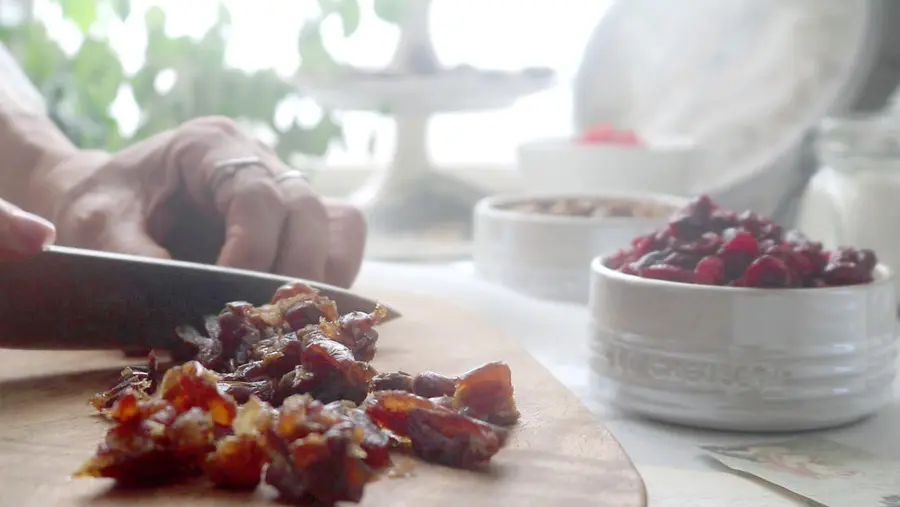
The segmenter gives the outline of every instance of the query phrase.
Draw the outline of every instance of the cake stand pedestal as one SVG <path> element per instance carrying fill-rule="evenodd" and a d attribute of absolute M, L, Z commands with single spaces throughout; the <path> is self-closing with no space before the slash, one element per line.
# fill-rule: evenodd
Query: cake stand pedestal
<path fill-rule="evenodd" d="M 378 170 L 350 199 L 365 212 L 369 225 L 368 258 L 387 260 L 449 260 L 469 257 L 473 207 L 486 193 L 477 186 L 437 170 L 428 158 L 426 138 L 429 120 L 434 114 L 445 112 L 482 111 L 507 107 L 523 96 L 548 88 L 555 81 L 550 69 L 529 69 L 513 72 L 480 70 L 469 67 L 441 68 L 435 56 L 429 31 L 430 0 L 409 1 L 409 9 L 401 25 L 401 38 L 392 63 L 386 70 L 366 70 L 346 68 L 331 76 L 300 76 L 299 84 L 303 92 L 327 109 L 379 111 L 392 116 L 396 123 L 396 144 L 391 162 Z"/>

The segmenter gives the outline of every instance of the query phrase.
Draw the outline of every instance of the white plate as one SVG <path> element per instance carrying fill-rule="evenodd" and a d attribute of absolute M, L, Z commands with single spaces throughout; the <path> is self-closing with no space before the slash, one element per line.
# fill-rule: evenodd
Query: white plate
<path fill-rule="evenodd" d="M 840 108 L 855 99 L 875 59 L 882 2 L 866 0 L 693 0 L 684 3 L 667 0 L 628 0 L 613 4 L 590 41 L 576 82 L 575 99 L 576 122 L 580 128 L 605 121 L 636 129 L 646 136 L 694 138 L 708 155 L 690 184 L 693 191 L 715 193 L 746 181 L 796 149 L 806 131 L 827 111 Z"/>

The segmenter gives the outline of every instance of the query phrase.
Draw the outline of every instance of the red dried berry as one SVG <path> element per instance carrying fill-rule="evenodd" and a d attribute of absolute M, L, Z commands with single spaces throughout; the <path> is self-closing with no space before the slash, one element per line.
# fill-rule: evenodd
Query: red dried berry
<path fill-rule="evenodd" d="M 739 220 L 736 214 L 730 211 L 718 209 L 711 214 L 710 221 L 710 226 L 713 232 L 719 233 L 727 229 L 737 227 L 739 224 Z"/>
<path fill-rule="evenodd" d="M 787 264 L 779 258 L 769 255 L 763 255 L 751 263 L 742 279 L 746 287 L 769 288 L 779 288 L 790 287 L 792 284 L 793 277 Z"/>
<path fill-rule="evenodd" d="M 662 264 L 664 264 L 679 267 L 684 269 L 693 270 L 701 258 L 703 257 L 699 255 L 679 252 L 674 252 L 669 254 L 663 259 Z"/>
<path fill-rule="evenodd" d="M 694 271 L 695 278 L 695 282 L 699 284 L 710 285 L 718 285 L 723 281 L 725 268 L 724 263 L 721 258 L 714 256 L 707 256 L 698 263 Z"/>
<path fill-rule="evenodd" d="M 605 263 L 606 266 L 612 269 L 619 269 L 629 262 L 631 257 L 630 252 L 625 250 L 621 250 L 606 258 Z"/>
<path fill-rule="evenodd" d="M 837 262 L 828 264 L 823 271 L 822 278 L 825 283 L 832 286 L 840 286 L 862 284 L 871 282 L 872 278 L 870 274 L 857 264 L 852 262 Z"/>
<path fill-rule="evenodd" d="M 656 252 L 651 252 L 643 256 L 638 260 L 633 263 L 632 267 L 637 270 L 644 269 L 655 265 L 662 264 L 667 255 L 665 252 L 655 251 Z"/>
<path fill-rule="evenodd" d="M 857 252 L 857 262 L 862 269 L 867 272 L 872 272 L 876 267 L 878 262 L 876 254 L 872 250 L 866 249 L 862 249 Z"/>
<path fill-rule="evenodd" d="M 708 232 L 701 235 L 697 240 L 688 242 L 677 242 L 673 245 L 673 249 L 678 252 L 694 254 L 703 256 L 707 255 L 711 255 L 717 252 L 722 245 L 722 239 L 716 232 Z"/>
<path fill-rule="evenodd" d="M 662 280 L 722 286 L 779 288 L 836 286 L 871 282 L 878 259 L 872 251 L 845 247 L 832 252 L 824 252 L 821 243 L 811 241 L 796 230 L 787 231 L 770 220 L 749 211 L 739 214 L 721 209 L 707 196 L 700 196 L 672 216 L 666 227 L 634 239 L 630 249 L 615 254 L 606 261 L 609 266 L 624 273 Z"/>
<path fill-rule="evenodd" d="M 781 242 L 783 238 L 784 232 L 782 227 L 776 224 L 771 223 L 762 226 L 758 234 L 758 238 L 762 241 L 771 241 L 775 243 Z"/>
<path fill-rule="evenodd" d="M 720 249 L 719 254 L 730 254 L 739 253 L 752 258 L 756 258 L 759 254 L 759 245 L 755 237 L 751 233 L 744 231 L 731 229 L 733 230 L 726 231 L 726 241 Z"/>
<path fill-rule="evenodd" d="M 694 283 L 694 272 L 674 266 L 664 265 L 655 265 L 639 270 L 640 277 L 676 282 L 687 283 Z"/>

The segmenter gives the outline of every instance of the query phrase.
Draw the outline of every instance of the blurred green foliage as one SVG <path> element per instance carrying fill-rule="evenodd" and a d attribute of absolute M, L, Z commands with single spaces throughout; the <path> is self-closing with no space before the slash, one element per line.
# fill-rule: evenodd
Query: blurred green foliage
<path fill-rule="evenodd" d="M 299 153 L 311 156 L 324 156 L 332 140 L 342 140 L 342 127 L 332 113 L 326 111 L 317 125 L 303 127 L 295 121 L 287 129 L 279 129 L 274 122 L 276 109 L 284 100 L 298 96 L 296 87 L 272 70 L 247 72 L 228 66 L 225 61 L 227 34 L 232 22 L 228 9 L 220 2 L 216 21 L 200 39 L 186 36 L 171 37 L 165 33 L 166 15 L 161 9 L 154 7 L 146 12 L 143 20 L 148 36 L 144 66 L 132 74 L 126 73 L 102 28 L 110 13 L 120 21 L 131 15 L 130 0 L 52 0 L 61 6 L 64 16 L 78 27 L 85 39 L 73 57 L 69 57 L 48 34 L 44 23 L 26 15 L 21 22 L 0 26 L 0 37 L 47 100 L 53 119 L 76 144 L 84 148 L 115 150 L 196 117 L 207 115 L 223 115 L 254 124 L 268 126 L 276 135 L 276 149 L 283 158 Z M 296 0 L 317 1 L 321 14 L 301 27 L 298 43 L 301 64 L 297 72 L 322 73 L 335 69 L 337 65 L 323 44 L 321 25 L 330 16 L 340 17 L 344 36 L 350 37 L 360 25 L 361 10 L 359 0 Z M 142 115 L 139 126 L 132 136 L 124 136 L 109 109 L 122 85 L 130 87 Z M 386 21 L 396 22 L 404 0 L 375 0 L 375 14 Z M 161 73 L 174 71 L 177 78 L 173 87 L 164 93 L 157 91 L 156 82 Z"/>

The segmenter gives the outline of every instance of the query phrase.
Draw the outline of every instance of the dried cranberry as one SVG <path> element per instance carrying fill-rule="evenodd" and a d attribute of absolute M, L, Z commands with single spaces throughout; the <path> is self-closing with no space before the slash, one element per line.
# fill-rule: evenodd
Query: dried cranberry
<path fill-rule="evenodd" d="M 743 279 L 744 284 L 748 287 L 767 288 L 777 288 L 790 287 L 794 278 L 787 264 L 779 258 L 769 255 L 763 255 L 753 261 L 747 269 Z"/>
<path fill-rule="evenodd" d="M 676 252 L 672 252 L 663 259 L 662 264 L 664 264 L 692 270 L 694 269 L 701 258 L 701 256 L 687 253 Z"/>
<path fill-rule="evenodd" d="M 857 264 L 865 271 L 872 271 L 875 267 L 877 263 L 877 258 L 873 251 L 865 249 L 857 249 L 849 247 L 840 247 L 828 256 L 829 263 L 844 263 L 842 262 Z"/>
<path fill-rule="evenodd" d="M 873 271 L 877 265 L 878 261 L 876 254 L 872 250 L 866 249 L 862 249 L 857 252 L 857 261 L 859 265 L 864 271 L 869 272 Z"/>
<path fill-rule="evenodd" d="M 695 240 L 703 234 L 704 224 L 695 217 L 689 216 L 683 216 L 669 223 L 668 233 L 673 237 L 680 240 L 689 241 Z"/>
<path fill-rule="evenodd" d="M 692 200 L 686 207 L 687 213 L 693 216 L 698 217 L 701 221 L 708 222 L 713 212 L 718 208 L 709 196 L 705 195 L 701 195 Z"/>
<path fill-rule="evenodd" d="M 782 241 L 784 233 L 783 228 L 776 224 L 771 223 L 762 226 L 757 237 L 762 241 L 772 241 L 777 243 Z"/>
<path fill-rule="evenodd" d="M 781 244 L 764 249 L 763 253 L 780 259 L 787 264 L 789 268 L 797 274 L 798 282 L 807 280 L 818 274 L 819 268 L 804 252 L 796 250 L 787 244 Z"/>
<path fill-rule="evenodd" d="M 721 232 L 727 229 L 737 227 L 739 224 L 739 220 L 736 214 L 730 211 L 718 209 L 713 212 L 710 219 L 710 226 L 713 231 L 717 232 Z"/>
<path fill-rule="evenodd" d="M 805 250 L 816 252 L 822 252 L 822 243 L 810 241 L 802 232 L 791 230 L 784 233 L 784 241 L 789 244 L 801 247 Z"/>
<path fill-rule="evenodd" d="M 630 264 L 622 267 L 618 270 L 622 273 L 630 275 L 639 276 L 639 271 L 635 269 Z"/>
<path fill-rule="evenodd" d="M 605 261 L 606 266 L 612 269 L 619 269 L 624 265 L 630 262 L 631 257 L 631 253 L 626 250 L 621 250 L 608 257 Z"/>
<path fill-rule="evenodd" d="M 795 245 L 803 245 L 809 243 L 808 238 L 802 233 L 796 230 L 790 230 L 785 233 L 784 238 L 785 242 Z"/>
<path fill-rule="evenodd" d="M 856 262 L 856 252 L 854 249 L 847 247 L 840 247 L 832 251 L 828 256 L 828 261 L 831 263 L 847 262 L 854 263 Z"/>
<path fill-rule="evenodd" d="M 632 245 L 634 253 L 637 257 L 640 257 L 656 250 L 656 238 L 655 233 L 643 236 L 639 236 L 632 241 Z"/>
<path fill-rule="evenodd" d="M 725 272 L 725 265 L 721 258 L 714 256 L 707 256 L 698 263 L 694 271 L 695 278 L 695 282 L 699 284 L 712 285 L 717 285 L 723 281 Z"/>
<path fill-rule="evenodd" d="M 848 262 L 829 263 L 824 269 L 822 277 L 823 281 L 828 285 L 837 286 L 851 285 L 868 283 L 872 281 L 871 275 L 856 263 Z"/>
<path fill-rule="evenodd" d="M 662 264 L 667 255 L 665 252 L 659 251 L 654 251 L 646 254 L 632 264 L 632 269 L 640 270 L 658 264 Z"/>
<path fill-rule="evenodd" d="M 750 232 L 734 229 L 730 229 L 725 233 L 726 241 L 720 249 L 719 254 L 728 254 L 739 253 L 754 258 L 759 255 L 759 245 L 755 237 Z"/>
<path fill-rule="evenodd" d="M 716 253 L 722 244 L 722 239 L 716 232 L 707 232 L 700 236 L 697 240 L 689 242 L 674 242 L 673 249 L 678 252 L 702 255 L 702 256 L 709 255 Z"/>
<path fill-rule="evenodd" d="M 694 272 L 674 266 L 664 265 L 655 265 L 639 270 L 640 277 L 676 282 L 689 283 L 694 283 Z"/>
<path fill-rule="evenodd" d="M 760 253 L 766 253 L 769 249 L 780 246 L 778 242 L 774 240 L 770 239 L 764 239 L 758 242 L 759 246 Z"/>
<path fill-rule="evenodd" d="M 745 211 L 738 216 L 738 218 L 741 228 L 755 236 L 759 236 L 763 228 L 771 224 L 771 222 L 760 217 L 755 213 L 751 211 Z"/>
<path fill-rule="evenodd" d="M 784 229 L 770 220 L 749 211 L 739 214 L 718 208 L 707 196 L 700 196 L 672 216 L 667 226 L 653 233 L 641 236 L 632 241 L 632 248 L 619 252 L 607 259 L 607 265 L 624 273 L 662 280 L 724 286 L 784 288 L 795 287 L 816 287 L 866 283 L 872 280 L 878 257 L 869 250 L 842 248 L 832 252 L 824 251 L 821 243 L 811 241 L 798 231 Z"/>

